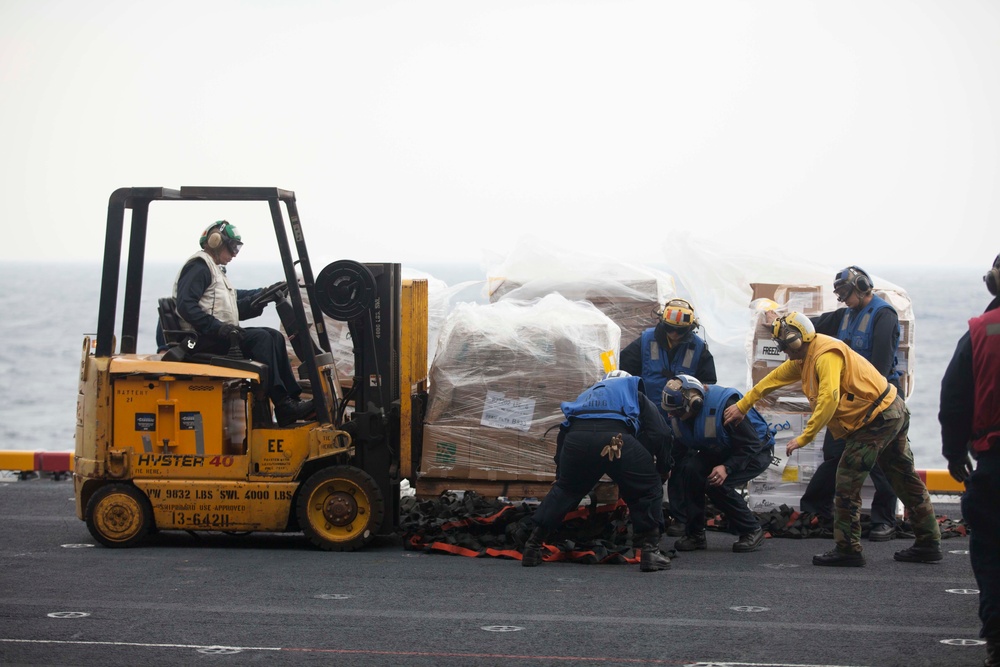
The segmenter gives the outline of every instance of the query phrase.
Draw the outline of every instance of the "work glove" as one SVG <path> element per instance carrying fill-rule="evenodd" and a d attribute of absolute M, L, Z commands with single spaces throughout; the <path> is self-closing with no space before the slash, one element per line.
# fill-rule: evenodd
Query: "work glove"
<path fill-rule="evenodd" d="M 241 311 L 242 319 L 253 319 L 262 315 L 264 312 L 266 304 L 260 304 L 256 306 L 248 306 L 245 308 L 246 312 Z"/>
<path fill-rule="evenodd" d="M 967 457 L 963 459 L 953 460 L 948 461 L 948 470 L 950 475 L 959 483 L 964 483 L 973 472 L 973 466 L 970 459 Z"/>
<path fill-rule="evenodd" d="M 242 341 L 244 339 L 245 333 L 241 327 L 231 324 L 224 324 L 219 328 L 218 335 L 226 340 L 230 340 L 234 333 L 238 341 Z"/>
<path fill-rule="evenodd" d="M 615 434 L 612 438 L 609 444 L 604 447 L 601 452 L 601 457 L 607 457 L 610 462 L 612 462 L 621 457 L 621 451 L 623 444 L 622 434 Z"/>

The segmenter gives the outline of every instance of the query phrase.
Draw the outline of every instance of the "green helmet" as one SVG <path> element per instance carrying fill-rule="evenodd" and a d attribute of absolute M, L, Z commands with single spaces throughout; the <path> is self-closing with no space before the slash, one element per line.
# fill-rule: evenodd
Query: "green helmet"
<path fill-rule="evenodd" d="M 236 227 L 227 221 L 221 220 L 213 223 L 206 228 L 202 233 L 199 240 L 200 248 L 205 249 L 214 250 L 218 248 L 224 244 L 234 255 L 238 253 L 243 244 L 239 233 Z"/>

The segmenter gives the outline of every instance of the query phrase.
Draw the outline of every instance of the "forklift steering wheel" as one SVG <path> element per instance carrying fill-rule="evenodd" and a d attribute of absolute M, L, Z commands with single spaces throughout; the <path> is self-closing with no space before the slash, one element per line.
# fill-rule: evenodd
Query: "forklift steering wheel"
<path fill-rule="evenodd" d="M 254 308 L 262 307 L 267 304 L 272 302 L 276 302 L 287 297 L 287 286 L 286 282 L 282 281 L 267 288 L 251 300 L 250 306 Z"/>

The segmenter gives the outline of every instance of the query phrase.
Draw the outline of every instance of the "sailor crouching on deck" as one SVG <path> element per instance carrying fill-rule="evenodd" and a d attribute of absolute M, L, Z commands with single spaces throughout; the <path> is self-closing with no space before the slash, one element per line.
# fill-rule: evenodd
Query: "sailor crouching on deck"
<path fill-rule="evenodd" d="M 565 515 L 575 508 L 606 473 L 617 485 L 621 496 L 626 502 L 633 527 L 633 547 L 641 550 L 640 569 L 644 572 L 670 569 L 670 559 L 658 549 L 664 526 L 663 511 L 663 484 L 669 475 L 671 436 L 657 406 L 641 392 L 641 379 L 622 371 L 612 371 L 573 401 L 562 403 L 561 408 L 566 420 L 561 424 L 557 442 L 555 482 L 534 513 L 535 528 L 524 545 L 521 562 L 524 567 L 538 566 L 543 560 L 543 543 L 557 531 Z"/>
<path fill-rule="evenodd" d="M 681 374 L 667 382 L 663 390 L 661 407 L 669 415 L 675 443 L 682 445 L 687 454 L 675 466 L 673 477 L 677 482 L 684 505 L 689 511 L 684 536 L 675 543 L 675 549 L 682 552 L 707 549 L 705 502 L 706 495 L 725 516 L 730 526 L 739 537 L 732 547 L 735 553 L 748 553 L 757 550 L 763 542 L 764 533 L 759 520 L 737 489 L 766 471 L 773 456 L 774 432 L 755 409 L 749 409 L 748 419 L 726 427 L 723 422 L 724 408 L 736 403 L 742 396 L 737 390 L 717 385 L 704 385 L 692 376 Z"/>

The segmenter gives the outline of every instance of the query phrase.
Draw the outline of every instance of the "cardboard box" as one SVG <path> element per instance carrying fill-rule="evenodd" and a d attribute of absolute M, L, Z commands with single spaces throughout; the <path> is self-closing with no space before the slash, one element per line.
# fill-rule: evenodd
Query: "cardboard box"
<path fill-rule="evenodd" d="M 774 301 L 784 306 L 787 311 L 797 311 L 809 316 L 817 315 L 823 312 L 823 288 L 819 286 L 797 285 L 781 285 L 775 291 Z"/>
<path fill-rule="evenodd" d="M 439 426 L 431 424 L 425 424 L 423 432 L 423 451 L 420 468 L 422 473 L 432 477 L 465 479 L 469 478 L 473 434 L 475 430 L 469 427 L 451 426 Z"/>
<path fill-rule="evenodd" d="M 897 371 L 902 374 L 906 374 L 910 371 L 912 350 L 909 345 L 900 345 L 897 350 L 896 357 L 897 364 L 896 367 Z"/>
<path fill-rule="evenodd" d="M 908 320 L 901 319 L 899 320 L 900 332 L 899 346 L 910 346 L 913 342 L 913 322 Z"/>
<path fill-rule="evenodd" d="M 655 279 L 600 283 L 561 282 L 557 280 L 544 280 L 530 281 L 526 284 L 509 278 L 488 278 L 489 299 L 492 304 L 511 293 L 523 288 L 525 298 L 533 298 L 545 292 L 557 292 L 568 299 L 576 301 L 588 301 L 621 328 L 620 346 L 623 347 L 638 338 L 644 330 L 655 325 L 662 307 L 661 299 L 674 294 L 675 290 L 672 280 L 667 284 Z"/>
<path fill-rule="evenodd" d="M 800 500 L 807 487 L 807 483 L 799 482 L 776 483 L 765 481 L 758 482 L 755 480 L 748 485 L 747 494 L 747 499 L 750 509 L 755 512 L 767 512 L 778 508 L 783 504 L 801 512 Z M 869 478 L 861 488 L 862 511 L 870 513 L 874 490 Z M 753 487 L 755 483 L 757 484 L 757 493 Z"/>
<path fill-rule="evenodd" d="M 777 284 L 765 283 L 751 283 L 752 296 L 752 300 L 755 300 L 764 298 L 774 300 L 777 288 L 781 285 Z"/>

